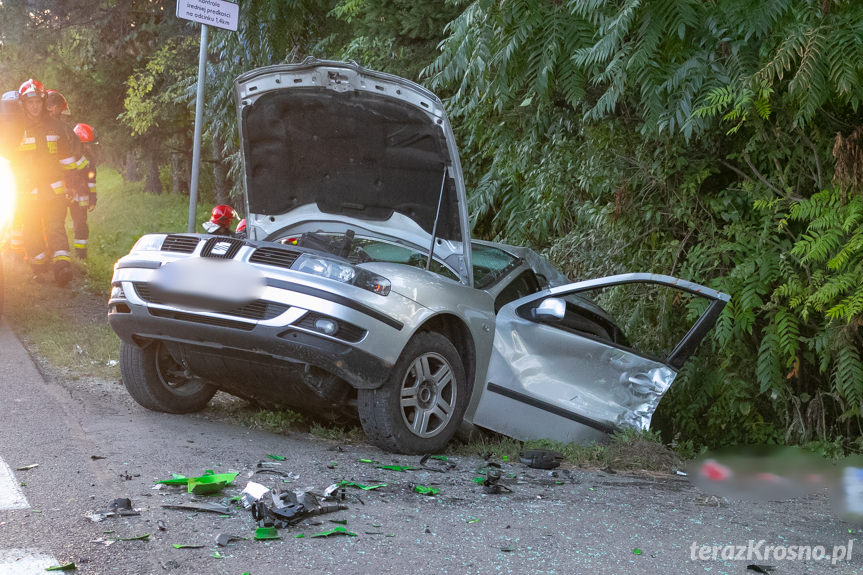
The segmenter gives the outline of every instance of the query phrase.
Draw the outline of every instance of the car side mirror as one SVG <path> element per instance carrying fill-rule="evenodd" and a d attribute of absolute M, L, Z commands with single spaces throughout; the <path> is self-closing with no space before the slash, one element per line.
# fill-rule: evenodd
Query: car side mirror
<path fill-rule="evenodd" d="M 540 303 L 537 307 L 533 309 L 532 314 L 533 319 L 538 320 L 557 322 L 563 319 L 566 311 L 566 304 L 564 300 L 557 298 L 547 298 Z"/>

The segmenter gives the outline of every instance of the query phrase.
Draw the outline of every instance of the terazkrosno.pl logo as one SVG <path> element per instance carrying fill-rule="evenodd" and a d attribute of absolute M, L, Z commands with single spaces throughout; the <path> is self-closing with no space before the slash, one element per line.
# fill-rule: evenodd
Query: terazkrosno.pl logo
<path fill-rule="evenodd" d="M 851 560 L 854 540 L 849 540 L 847 544 L 835 545 L 831 549 L 822 545 L 768 545 L 765 540 L 749 540 L 746 545 L 700 545 L 696 542 L 692 542 L 690 549 L 690 560 L 730 560 L 753 561 L 828 561 L 832 564 Z"/>

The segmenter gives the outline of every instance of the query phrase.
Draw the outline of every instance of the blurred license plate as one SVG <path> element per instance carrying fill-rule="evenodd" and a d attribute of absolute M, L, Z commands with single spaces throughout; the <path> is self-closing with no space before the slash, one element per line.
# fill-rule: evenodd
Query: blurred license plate
<path fill-rule="evenodd" d="M 233 260 L 192 258 L 166 263 L 156 273 L 154 287 L 165 302 L 196 307 L 210 308 L 223 307 L 219 304 L 236 306 L 248 303 L 261 297 L 265 282 L 263 274 L 253 267 L 245 263 Z"/>

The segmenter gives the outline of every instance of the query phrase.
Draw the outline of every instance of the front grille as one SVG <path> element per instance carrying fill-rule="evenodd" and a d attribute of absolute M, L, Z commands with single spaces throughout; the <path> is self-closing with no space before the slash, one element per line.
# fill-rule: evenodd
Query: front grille
<path fill-rule="evenodd" d="M 288 305 L 262 300 L 257 300 L 248 304 L 224 311 L 220 310 L 217 313 L 259 321 L 273 319 L 288 309 Z M 134 283 L 133 285 L 138 296 L 147 303 L 163 305 L 167 305 L 164 296 L 151 286 L 143 283 Z"/>
<path fill-rule="evenodd" d="M 224 259 L 231 259 L 235 257 L 244 243 L 243 241 L 223 236 L 217 236 L 207 240 L 201 251 L 201 257 L 217 258 Z"/>
<path fill-rule="evenodd" d="M 194 236 L 172 235 L 168 235 L 162 244 L 161 251 L 175 252 L 180 253 L 193 253 L 199 242 L 199 238 Z"/>
<path fill-rule="evenodd" d="M 196 314 L 159 309 L 150 308 L 149 313 L 154 316 L 164 318 L 201 324 L 222 327 L 237 329 L 245 331 L 251 331 L 255 326 L 254 324 L 207 316 L 196 315 Z"/>
<path fill-rule="evenodd" d="M 290 268 L 296 260 L 299 254 L 297 252 L 285 249 L 266 247 L 256 249 L 248 261 L 251 263 L 257 263 L 286 268 Z"/>
<path fill-rule="evenodd" d="M 327 319 L 334 321 L 338 324 L 338 329 L 332 337 L 349 342 L 358 342 L 366 335 L 366 330 L 352 324 L 338 320 L 334 318 L 313 312 L 308 312 L 302 319 L 292 325 L 312 331 L 319 332 L 315 325 L 316 320 L 321 319 Z"/>

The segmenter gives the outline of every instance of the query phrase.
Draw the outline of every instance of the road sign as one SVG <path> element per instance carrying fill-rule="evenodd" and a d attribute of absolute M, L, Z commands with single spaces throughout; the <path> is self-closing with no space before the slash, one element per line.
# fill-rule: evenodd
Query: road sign
<path fill-rule="evenodd" d="M 236 31 L 238 26 L 238 15 L 239 9 L 237 4 L 223 0 L 177 0 L 176 13 L 177 17 L 228 30 Z"/>

